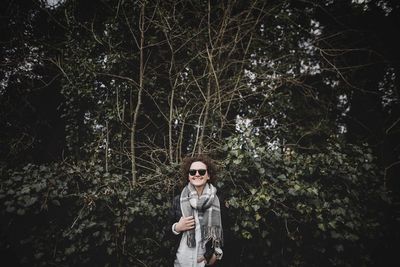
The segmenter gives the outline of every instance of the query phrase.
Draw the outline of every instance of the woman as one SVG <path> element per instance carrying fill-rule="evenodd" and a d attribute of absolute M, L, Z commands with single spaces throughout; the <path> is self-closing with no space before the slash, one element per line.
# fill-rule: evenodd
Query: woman
<path fill-rule="evenodd" d="M 207 265 L 212 265 L 218 260 L 222 258 L 222 250 L 223 238 L 221 216 L 221 208 L 219 200 L 216 194 L 216 189 L 212 184 L 216 178 L 216 167 L 212 160 L 205 155 L 199 155 L 194 157 L 188 157 L 183 160 L 181 167 L 181 173 L 186 185 L 181 192 L 181 194 L 175 197 L 173 202 L 172 215 L 174 219 L 172 226 L 172 231 L 176 236 L 181 235 L 179 245 L 174 263 L 175 267 L 181 266 L 184 267 L 192 266 L 201 267 Z"/>

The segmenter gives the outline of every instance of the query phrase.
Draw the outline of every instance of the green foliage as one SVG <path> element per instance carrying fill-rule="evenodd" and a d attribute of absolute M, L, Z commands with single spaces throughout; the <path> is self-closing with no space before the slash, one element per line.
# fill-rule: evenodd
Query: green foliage
<path fill-rule="evenodd" d="M 380 225 L 384 219 L 382 211 L 374 209 L 377 205 L 381 208 L 388 204 L 385 197 L 386 193 L 379 182 L 381 175 L 377 168 L 376 161 L 369 148 L 343 144 L 335 138 L 330 139 L 323 152 L 298 152 L 296 147 L 277 148 L 267 149 L 261 145 L 257 137 L 244 139 L 253 146 L 242 145 L 241 138 L 231 137 L 224 148 L 228 155 L 224 161 L 224 169 L 229 171 L 224 174 L 224 189 L 228 197 L 227 203 L 233 220 L 230 229 L 238 240 L 251 240 L 251 245 L 245 249 L 252 266 L 258 266 L 257 262 L 268 263 L 269 267 L 283 264 L 287 266 L 365 266 L 371 263 L 370 255 L 372 250 L 371 241 L 379 239 L 382 230 Z M 262 250 L 262 256 L 257 254 Z"/>
<path fill-rule="evenodd" d="M 168 258 L 159 256 L 168 246 L 168 241 L 163 240 L 167 226 L 170 195 L 166 192 L 147 191 L 137 188 L 131 189 L 128 181 L 119 175 L 107 173 L 102 166 L 95 164 L 87 164 L 82 162 L 73 166 L 61 164 L 45 165 L 34 165 L 30 164 L 18 171 L 3 171 L 3 180 L 0 192 L 0 197 L 4 206 L 2 210 L 2 227 L 7 227 L 9 233 L 1 244 L 3 249 L 8 246 L 10 251 L 15 251 L 16 255 L 21 258 L 21 263 L 28 263 L 37 266 L 48 266 L 49 264 L 75 266 L 87 265 L 95 266 L 138 265 L 143 263 L 152 266 L 165 266 Z"/>
<path fill-rule="evenodd" d="M 226 247 L 232 258 L 225 260 L 226 267 L 236 261 L 253 266 L 276 266 L 282 264 L 286 266 L 318 266 L 322 263 L 328 266 L 367 266 L 370 262 L 370 242 L 379 239 L 382 215 L 377 208 L 385 205 L 385 193 L 379 186 L 380 174 L 376 167 L 375 159 L 367 147 L 343 145 L 337 139 L 330 139 L 324 153 L 301 153 L 292 148 L 268 148 L 261 146 L 257 136 L 244 138 L 240 135 L 228 138 L 222 154 L 225 159 L 219 162 L 223 166 L 218 185 L 220 194 L 224 196 L 227 213 L 224 223 L 226 239 L 235 244 L 243 244 L 243 253 L 240 259 L 235 258 L 238 248 Z M 178 170 L 167 165 L 159 167 L 164 176 L 140 177 L 147 180 L 147 185 L 131 188 L 127 179 L 120 175 L 106 172 L 103 166 L 96 163 L 80 162 L 76 164 L 27 165 L 20 170 L 3 170 L 3 181 L 1 185 L 0 196 L 4 206 L 2 210 L 3 226 L 10 232 L 19 232 L 15 235 L 7 235 L 2 243 L 21 257 L 21 262 L 41 266 L 52 264 L 67 266 L 94 265 L 108 266 L 127 265 L 167 266 L 176 244 L 165 238 L 170 226 L 168 216 L 172 192 L 164 190 L 173 179 L 169 175 Z M 252 145 L 244 146 L 242 141 Z"/>

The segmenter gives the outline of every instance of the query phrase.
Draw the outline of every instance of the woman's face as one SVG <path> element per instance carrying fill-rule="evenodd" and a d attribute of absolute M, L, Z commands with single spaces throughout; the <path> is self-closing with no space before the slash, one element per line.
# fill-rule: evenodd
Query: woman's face
<path fill-rule="evenodd" d="M 210 178 L 207 169 L 207 167 L 203 162 L 197 161 L 191 164 L 189 171 L 188 178 L 190 183 L 197 188 L 201 188 L 204 187 L 207 182 Z"/>

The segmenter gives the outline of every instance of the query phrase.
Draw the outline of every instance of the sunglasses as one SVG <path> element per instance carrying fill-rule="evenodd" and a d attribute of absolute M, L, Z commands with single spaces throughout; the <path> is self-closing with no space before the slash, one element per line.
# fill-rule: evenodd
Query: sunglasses
<path fill-rule="evenodd" d="M 197 169 L 199 170 L 194 169 L 191 169 L 190 168 L 189 173 L 191 176 L 195 176 L 197 172 L 198 172 L 200 176 L 204 176 L 206 174 L 207 170 L 205 169 Z"/>

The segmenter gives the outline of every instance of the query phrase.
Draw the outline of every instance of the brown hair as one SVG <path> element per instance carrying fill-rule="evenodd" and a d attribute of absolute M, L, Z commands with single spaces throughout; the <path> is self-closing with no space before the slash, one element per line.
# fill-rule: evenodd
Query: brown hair
<path fill-rule="evenodd" d="M 181 164 L 180 173 L 181 171 L 181 181 L 182 185 L 186 185 L 188 181 L 188 175 L 191 164 L 198 161 L 204 163 L 207 167 L 207 171 L 210 178 L 209 182 L 213 184 L 216 181 L 217 177 L 217 170 L 218 170 L 217 166 L 212 159 L 208 156 L 204 154 L 197 154 L 199 155 L 192 156 L 188 156 L 184 158 Z"/>

